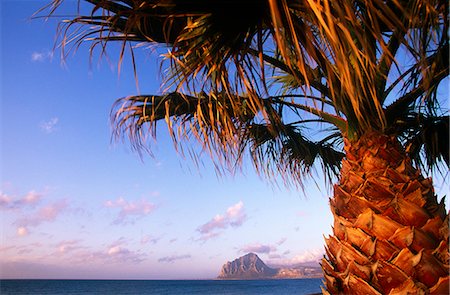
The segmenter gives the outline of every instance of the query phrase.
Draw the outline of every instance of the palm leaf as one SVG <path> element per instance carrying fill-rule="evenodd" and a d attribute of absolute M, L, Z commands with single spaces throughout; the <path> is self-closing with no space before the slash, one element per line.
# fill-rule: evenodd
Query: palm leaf
<path fill-rule="evenodd" d="M 449 166 L 449 120 L 449 116 L 429 116 L 419 113 L 410 112 L 402 118 L 398 118 L 396 122 L 392 126 L 397 134 L 401 134 L 400 138 L 402 139 L 412 160 L 422 169 L 427 170 L 439 168 L 440 163 L 445 162 L 447 170 Z"/>
<path fill-rule="evenodd" d="M 72 42 L 75 49 L 86 40 L 91 40 L 91 50 L 98 45 L 104 51 L 111 42 L 122 42 L 121 61 L 128 42 L 141 42 L 158 43 L 171 48 L 166 58 L 171 74 L 167 76 L 167 91 L 175 91 L 164 98 L 153 96 L 154 102 L 164 101 L 164 108 L 153 109 L 151 114 L 142 113 L 131 116 L 140 100 L 128 100 L 130 107 L 128 115 L 117 126 L 127 131 L 133 140 L 141 139 L 148 116 L 153 115 L 155 123 L 163 114 L 173 134 L 190 134 L 203 140 L 210 150 L 237 151 L 241 140 L 235 136 L 255 122 L 272 130 L 274 138 L 279 138 L 287 124 L 294 122 L 297 129 L 309 119 L 302 117 L 305 112 L 337 127 L 345 138 L 356 140 L 363 134 L 373 131 L 399 136 L 405 134 L 390 126 L 409 112 L 427 108 L 428 115 L 438 108 L 436 90 L 448 74 L 448 7 L 444 0 L 424 0 L 406 1 L 400 0 L 324 1 L 248 0 L 245 5 L 238 1 L 176 0 L 89 0 L 93 5 L 91 14 L 77 16 L 67 21 L 61 30 L 63 47 Z M 309 102 L 275 98 L 274 93 L 281 89 L 285 84 L 284 94 L 304 96 Z M 53 0 L 49 7 L 50 14 L 54 13 L 62 0 Z M 404 66 L 398 62 L 399 55 L 409 58 L 410 66 Z M 175 132 L 173 125 L 185 126 Z M 281 110 L 289 109 L 287 117 Z M 400 96 L 394 93 L 400 86 Z M 275 82 L 268 86 L 268 79 Z M 132 123 L 139 127 L 132 130 Z"/>
<path fill-rule="evenodd" d="M 296 185 L 301 184 L 305 175 L 309 175 L 317 161 L 321 161 L 321 166 L 329 181 L 338 175 L 341 161 L 344 156 L 344 153 L 338 151 L 339 146 L 334 146 L 329 141 L 331 137 L 326 140 L 315 142 L 306 138 L 299 129 L 292 125 L 287 124 L 277 128 L 278 132 L 273 132 L 273 128 L 265 124 L 250 124 L 243 135 L 246 145 L 248 145 L 251 156 L 258 171 L 262 171 L 268 176 L 273 176 L 274 171 L 277 171 L 279 175 L 290 176 L 291 178 L 285 177 L 284 180 L 289 184 L 291 179 Z M 338 133 L 334 135 L 339 137 Z"/>

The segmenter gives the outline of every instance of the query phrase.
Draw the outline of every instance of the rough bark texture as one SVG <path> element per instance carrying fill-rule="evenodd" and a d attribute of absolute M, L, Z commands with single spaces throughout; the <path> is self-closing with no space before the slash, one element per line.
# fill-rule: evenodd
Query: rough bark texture
<path fill-rule="evenodd" d="M 326 294 L 449 294 L 449 218 L 443 202 L 438 203 L 433 188 L 431 179 L 424 179 L 419 170 L 415 169 L 404 151 L 396 139 L 375 133 L 370 133 L 353 143 L 345 142 L 346 156 L 343 162 L 340 181 L 334 188 L 334 198 L 329 201 L 334 217 L 333 236 L 326 237 L 326 249 L 327 257 L 322 262 L 327 290 L 322 291 Z"/>

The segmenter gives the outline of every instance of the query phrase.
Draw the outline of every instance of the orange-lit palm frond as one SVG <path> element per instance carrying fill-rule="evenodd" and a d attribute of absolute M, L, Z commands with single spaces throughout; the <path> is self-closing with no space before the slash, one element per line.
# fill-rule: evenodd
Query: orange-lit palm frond
<path fill-rule="evenodd" d="M 176 135 L 191 134 L 212 152 L 227 153 L 233 150 L 237 159 L 243 129 L 251 126 L 249 122 L 267 127 L 277 140 L 283 137 L 287 143 L 286 129 L 276 127 L 297 122 L 291 127 L 298 131 L 310 119 L 303 117 L 304 113 L 335 126 L 343 136 L 352 140 L 371 130 L 397 136 L 406 136 L 404 132 L 396 133 L 399 129 L 389 127 L 405 117 L 405 112 L 422 113 L 426 118 L 440 115 L 437 95 L 438 87 L 448 75 L 448 5 L 444 0 L 341 0 L 248 0 L 244 2 L 235 0 L 85 0 L 93 5 L 90 13 L 77 16 L 65 22 L 61 40 L 63 45 L 73 44 L 77 47 L 87 40 L 91 42 L 91 48 L 98 46 L 103 50 L 111 43 L 122 42 L 121 61 L 126 45 L 131 42 L 157 43 L 170 48 L 165 61 L 169 66 L 169 74 L 166 78 L 168 95 L 158 96 L 161 104 L 173 101 L 163 114 L 152 118 L 146 113 L 133 117 L 134 108 L 119 109 L 118 117 L 123 118 L 128 111 L 127 124 L 116 125 L 128 132 L 137 145 L 147 130 L 141 128 L 143 122 L 154 122 L 165 118 L 171 133 L 176 134 L 173 125 L 183 126 Z M 289 115 L 272 116 L 274 107 L 290 110 Z M 279 93 L 304 97 L 300 101 L 293 96 L 288 99 L 273 99 Z M 53 0 L 50 9 L 51 14 L 63 1 Z M 129 100 L 134 107 L 140 101 Z"/>
<path fill-rule="evenodd" d="M 313 0 L 297 1 L 271 0 L 273 23 L 278 25 L 279 29 L 275 30 L 276 38 L 282 56 L 290 68 L 298 68 L 303 75 L 307 74 L 305 63 L 306 57 L 314 61 L 326 82 L 330 95 L 336 106 L 348 119 L 351 131 L 358 133 L 368 129 L 382 130 L 386 124 L 384 109 L 390 84 L 390 80 L 396 66 L 400 77 L 406 70 L 399 68 L 396 60 L 399 54 L 408 56 L 420 74 L 422 83 L 418 84 L 417 76 L 404 76 L 402 82 L 413 85 L 407 92 L 415 92 L 420 96 L 430 92 L 443 78 L 437 79 L 429 74 L 440 70 L 448 73 L 448 64 L 443 63 L 437 64 L 429 58 L 434 54 L 448 54 L 447 41 L 447 6 L 444 1 L 386 1 L 382 0 L 358 1 L 347 0 L 339 1 L 317 1 Z"/>

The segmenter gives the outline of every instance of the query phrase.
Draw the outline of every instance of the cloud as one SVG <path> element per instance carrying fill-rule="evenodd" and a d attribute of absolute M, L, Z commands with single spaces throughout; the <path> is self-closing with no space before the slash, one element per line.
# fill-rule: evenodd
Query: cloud
<path fill-rule="evenodd" d="M 163 257 L 159 259 L 158 258 L 158 262 L 172 263 L 178 260 L 187 259 L 191 258 L 191 255 L 187 254 L 185 255 L 175 255 Z"/>
<path fill-rule="evenodd" d="M 129 248 L 122 246 L 110 246 L 105 249 L 101 251 L 83 250 L 79 251 L 75 253 L 72 253 L 71 257 L 67 258 L 75 264 L 86 264 L 87 260 L 91 265 L 97 264 L 103 265 L 108 263 L 117 264 L 132 263 L 137 264 L 141 263 L 146 260 L 146 255 L 137 251 L 130 250 Z"/>
<path fill-rule="evenodd" d="M 297 263 L 316 262 L 320 260 L 321 260 L 324 254 L 325 253 L 323 248 L 320 248 L 316 249 L 311 249 L 304 252 L 295 256 L 292 260 L 293 264 Z"/>
<path fill-rule="evenodd" d="M 60 254 L 68 255 L 64 258 L 75 264 L 85 264 L 87 260 L 91 264 L 97 264 L 116 263 L 120 264 L 127 263 L 140 263 L 144 261 L 146 257 L 146 254 L 129 249 L 127 240 L 122 237 L 117 240 L 107 245 L 102 249 L 93 250 L 83 246 L 79 240 L 75 240 L 63 241 L 57 244 L 58 251 L 56 254 L 62 255 Z"/>
<path fill-rule="evenodd" d="M 244 211 L 244 205 L 242 201 L 240 201 L 226 210 L 225 214 L 217 215 L 208 222 L 202 225 L 197 229 L 202 235 L 200 239 L 204 241 L 217 236 L 221 233 L 217 230 L 225 229 L 229 227 L 238 227 L 242 225 L 246 221 L 247 217 Z"/>
<path fill-rule="evenodd" d="M 153 237 L 149 235 L 146 235 L 142 237 L 140 242 L 144 245 L 149 243 L 154 244 L 155 244 L 162 238 L 160 237 Z"/>
<path fill-rule="evenodd" d="M 81 246 L 80 245 L 80 240 L 66 240 L 68 241 L 63 241 L 59 242 L 56 246 L 58 253 L 62 254 L 66 254 L 74 251 L 79 249 L 86 248 Z"/>
<path fill-rule="evenodd" d="M 128 262 L 139 263 L 145 260 L 144 257 L 145 255 L 136 251 L 133 251 L 127 248 L 127 241 L 123 236 L 106 247 L 106 257 L 103 252 L 95 254 L 100 258 L 104 260 L 108 260 L 112 262 L 117 262 L 121 263 Z"/>
<path fill-rule="evenodd" d="M 115 220 L 114 219 L 114 224 L 121 224 L 132 223 L 138 219 L 144 217 L 149 214 L 153 212 L 156 207 L 153 203 L 148 202 L 147 200 L 143 199 L 137 202 L 127 201 L 121 197 L 114 201 L 109 200 L 105 202 L 105 206 L 109 208 L 119 208 L 120 210 Z"/>
<path fill-rule="evenodd" d="M 37 204 L 39 203 L 43 196 L 43 194 L 35 192 L 36 191 L 31 191 L 22 197 L 12 197 L 2 192 L 0 192 L 0 209 L 3 210 L 10 210 L 21 209 L 26 206 L 33 207 Z"/>
<path fill-rule="evenodd" d="M 44 222 L 51 222 L 55 220 L 68 206 L 67 201 L 65 200 L 61 200 L 45 206 L 44 206 L 37 210 L 34 214 L 30 214 L 29 216 L 18 219 L 14 224 L 18 224 L 18 233 L 28 233 L 29 227 L 35 227 L 39 225 Z"/>
<path fill-rule="evenodd" d="M 58 129 L 57 126 L 59 119 L 56 117 L 54 117 L 47 121 L 41 122 L 40 127 L 41 130 L 48 134 L 52 133 Z"/>
<path fill-rule="evenodd" d="M 143 256 L 144 255 L 130 250 L 127 248 L 120 246 L 113 246 L 107 249 L 107 255 L 113 259 L 113 261 L 118 262 L 130 262 L 139 263 L 143 261 L 144 261 Z"/>
<path fill-rule="evenodd" d="M 316 264 L 321 260 L 325 252 L 322 247 L 315 249 L 310 249 L 303 252 L 292 257 L 287 257 L 288 254 L 290 254 L 290 251 L 286 251 L 281 255 L 269 255 L 270 260 L 267 261 L 267 263 L 272 265 L 291 266 L 299 264 L 307 263 L 311 263 Z"/>
<path fill-rule="evenodd" d="M 21 236 L 25 236 L 28 235 L 28 229 L 26 227 L 20 226 L 22 227 L 18 227 L 17 230 L 17 235 Z"/>
<path fill-rule="evenodd" d="M 244 246 L 240 249 L 240 252 L 244 252 L 246 253 L 250 252 L 257 253 L 266 254 L 277 251 L 276 250 L 276 247 L 272 245 L 266 245 L 260 244 L 256 243 L 258 244 L 252 244 Z"/>
<path fill-rule="evenodd" d="M 0 209 L 6 210 L 4 209 L 10 209 L 11 207 L 12 199 L 8 195 L 3 193 L 4 192 L 0 192 Z"/>
<path fill-rule="evenodd" d="M 287 238 L 285 237 L 281 238 L 277 243 L 278 246 L 281 246 L 285 241 L 286 243 Z"/>
<path fill-rule="evenodd" d="M 34 62 L 42 62 L 46 60 L 50 59 L 53 57 L 53 53 L 47 50 L 43 51 L 35 51 L 31 53 L 31 60 Z"/>

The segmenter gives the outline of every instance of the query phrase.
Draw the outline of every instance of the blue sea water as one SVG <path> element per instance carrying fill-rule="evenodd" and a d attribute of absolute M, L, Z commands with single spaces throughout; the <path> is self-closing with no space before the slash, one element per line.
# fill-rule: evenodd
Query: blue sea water
<path fill-rule="evenodd" d="M 305 295 L 321 292 L 322 279 L 296 279 L 294 280 L 235 280 L 231 281 L 211 280 L 0 280 L 0 294 L 5 295 L 21 294 L 46 295 L 68 294 L 73 295 L 97 294 L 101 295 L 149 294 L 156 295 L 163 294 L 167 295 L 196 294 L 233 295 L 241 294 L 244 295 L 286 294 Z"/>

